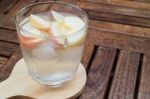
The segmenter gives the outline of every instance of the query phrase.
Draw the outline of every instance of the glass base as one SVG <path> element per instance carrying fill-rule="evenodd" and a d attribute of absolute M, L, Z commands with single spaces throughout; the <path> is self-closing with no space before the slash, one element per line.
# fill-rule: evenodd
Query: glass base
<path fill-rule="evenodd" d="M 68 77 L 67 77 L 64 79 L 60 80 L 50 81 L 50 79 L 47 80 L 43 79 L 42 78 L 42 77 L 35 76 L 32 72 L 29 71 L 29 73 L 32 78 L 33 79 L 39 83 L 50 87 L 55 87 L 53 88 L 62 86 L 71 80 L 75 77 L 76 73 L 74 73 Z M 50 77 L 48 78 L 52 78 L 54 77 Z"/>
<path fill-rule="evenodd" d="M 74 78 L 74 77 L 69 78 L 64 80 L 54 82 L 48 81 L 44 81 L 32 76 L 31 74 L 31 76 L 32 78 L 39 83 L 45 85 L 49 87 L 53 87 L 53 88 L 62 86 Z"/>

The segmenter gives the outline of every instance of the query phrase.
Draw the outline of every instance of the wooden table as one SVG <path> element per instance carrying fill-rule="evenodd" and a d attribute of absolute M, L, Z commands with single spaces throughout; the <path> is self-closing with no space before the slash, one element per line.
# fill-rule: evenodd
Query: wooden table
<path fill-rule="evenodd" d="M 86 44 L 82 61 L 87 71 L 88 76 L 88 80 L 85 88 L 82 94 L 77 98 L 82 99 L 150 99 L 150 4 L 149 0 L 60 0 L 62 1 L 69 2 L 77 5 L 86 11 L 90 19 L 89 26 L 88 35 L 86 40 Z M 36 2 L 43 1 L 48 1 L 46 0 L 0 0 L 0 81 L 4 81 L 10 74 L 12 70 L 14 65 L 21 57 L 14 21 L 14 17 L 19 9 L 29 4 Z M 31 98 L 17 96 L 22 99 L 26 99 Z"/>

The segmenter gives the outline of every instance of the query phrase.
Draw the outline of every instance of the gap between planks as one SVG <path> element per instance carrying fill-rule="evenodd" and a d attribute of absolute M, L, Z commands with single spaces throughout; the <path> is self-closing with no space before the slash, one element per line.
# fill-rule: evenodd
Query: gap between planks
<path fill-rule="evenodd" d="M 144 53 L 142 66 L 141 73 L 140 81 L 139 84 L 140 82 L 137 96 L 137 99 L 150 99 L 150 84 L 149 86 L 150 82 L 150 54 L 145 54 Z"/>
<path fill-rule="evenodd" d="M 105 95 L 105 93 L 107 88 L 108 80 L 109 82 L 110 72 L 111 72 L 115 57 L 116 53 L 116 49 L 111 48 L 107 47 L 98 47 L 95 55 L 94 56 L 93 60 L 91 64 L 91 66 L 89 70 L 88 77 L 88 81 L 84 91 L 80 97 L 80 99 L 90 99 L 88 98 L 93 99 L 91 98 L 98 99 L 102 99 Z"/>
<path fill-rule="evenodd" d="M 108 99 L 124 99 L 124 98 L 128 99 L 132 99 L 134 98 L 134 94 L 136 85 L 136 81 L 137 77 L 138 69 L 140 58 L 140 53 L 129 51 L 122 50 L 120 53 L 120 54 L 117 65 L 116 70 L 112 84 L 110 91 L 110 93 Z"/>

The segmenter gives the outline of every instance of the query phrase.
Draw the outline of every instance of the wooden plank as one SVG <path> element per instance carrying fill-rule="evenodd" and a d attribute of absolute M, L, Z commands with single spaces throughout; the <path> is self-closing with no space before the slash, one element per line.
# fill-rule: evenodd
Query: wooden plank
<path fill-rule="evenodd" d="M 83 9 L 88 10 L 94 11 L 103 12 L 111 13 L 124 15 L 133 16 L 137 17 L 150 18 L 150 14 L 149 10 L 136 9 L 125 7 L 121 7 L 113 5 L 103 4 L 94 3 L 86 2 L 78 2 L 77 5 Z"/>
<path fill-rule="evenodd" d="M 122 15 L 109 13 L 101 12 L 92 11 L 86 10 L 86 12 L 90 19 L 102 20 L 103 21 L 112 22 L 124 24 L 132 25 L 144 27 L 150 27 L 150 19 L 137 17 Z"/>
<path fill-rule="evenodd" d="M 78 0 L 55 0 L 58 1 L 64 2 L 76 5 Z"/>
<path fill-rule="evenodd" d="M 150 85 L 149 87 L 150 79 L 150 55 L 146 55 L 145 53 L 143 60 L 142 70 L 141 74 L 140 85 L 138 95 L 138 99 L 150 99 Z"/>
<path fill-rule="evenodd" d="M 0 77 L 0 81 L 2 81 L 8 78 L 11 73 L 14 66 L 18 60 L 22 57 L 21 54 L 19 46 L 15 45 L 17 46 L 14 46 L 15 50 L 11 56 L 8 60 L 7 62 L 3 67 L 2 69 L 1 67 Z M 1 45 L 1 44 L 0 43 L 0 45 Z M 7 46 L 8 46 L 8 45 L 7 44 Z M 1 52 L 1 51 L 0 50 L 0 52 Z"/>
<path fill-rule="evenodd" d="M 10 57 L 13 53 L 15 49 L 15 44 L 8 43 L 4 42 L 0 42 L 0 56 Z"/>
<path fill-rule="evenodd" d="M 6 0 L 2 0 L 0 3 L 0 13 L 3 14 L 1 13 L 6 13 L 9 9 L 15 5 L 18 0 L 8 0 L 10 1 Z"/>
<path fill-rule="evenodd" d="M 79 0 L 82 1 L 86 1 L 96 3 L 108 4 L 118 6 L 127 7 L 139 9 L 150 10 L 150 4 L 146 3 L 137 2 L 130 0 Z"/>
<path fill-rule="evenodd" d="M 112 84 L 109 96 L 109 99 L 134 99 L 134 94 L 136 82 L 137 75 L 139 62 L 140 60 L 140 53 L 133 52 L 127 51 L 121 51 L 118 62 L 116 69 L 116 70 Z"/>
<path fill-rule="evenodd" d="M 134 0 L 141 3 L 150 3 L 150 1 L 148 0 Z"/>
<path fill-rule="evenodd" d="M 15 18 L 11 16 L 7 15 L 0 15 L 0 28 L 11 29 L 12 30 L 16 30 L 15 23 Z"/>
<path fill-rule="evenodd" d="M 120 1 L 122 0 L 111 0 L 112 2 L 118 5 L 130 7 L 142 9 L 145 9 L 150 10 L 150 4 L 146 3 L 141 3 L 128 0 Z"/>
<path fill-rule="evenodd" d="M 2 68 L 6 63 L 8 59 L 9 58 L 1 57 L 0 55 L 0 68 Z"/>
<path fill-rule="evenodd" d="M 89 71 L 87 84 L 83 93 L 80 98 L 83 99 L 103 99 L 104 97 L 104 96 L 107 86 L 109 79 L 110 74 L 112 67 L 115 57 L 116 51 L 115 49 L 105 47 L 103 48 L 104 47 L 99 47 L 97 52 L 96 53 L 96 57 L 95 55 L 94 60 Z"/>
<path fill-rule="evenodd" d="M 125 34 L 115 33 L 117 32 L 104 31 L 97 29 L 99 27 L 93 26 L 90 25 L 89 28 L 89 35 L 90 37 L 89 42 L 93 43 L 95 45 L 109 46 L 110 47 L 122 49 L 128 50 L 135 51 L 143 53 L 150 53 L 150 46 L 147 45 L 150 45 L 150 39 L 146 38 L 139 37 L 126 35 Z"/>
<path fill-rule="evenodd" d="M 81 61 L 86 69 L 87 69 L 92 55 L 94 50 L 94 45 L 91 44 L 93 43 L 90 43 L 88 39 L 89 39 L 87 35 L 87 37 L 85 43 L 85 47 L 83 52 L 82 61 Z"/>
<path fill-rule="evenodd" d="M 46 2 L 49 1 L 47 2 L 52 1 L 57 1 L 55 0 L 39 0 L 36 2 Z"/>
<path fill-rule="evenodd" d="M 22 8 L 28 5 L 36 2 L 38 0 L 18 0 L 20 1 L 16 3 L 18 4 L 14 4 L 16 5 L 14 6 L 9 10 L 7 14 L 11 15 L 12 16 L 16 16 L 17 12 Z"/>
<path fill-rule="evenodd" d="M 97 29 L 104 31 L 117 32 L 117 33 L 126 34 L 134 36 L 145 37 L 146 38 L 150 38 L 150 28 L 147 28 L 134 26 L 121 24 L 113 23 L 100 21 L 96 21 L 92 20 L 91 22 L 90 20 L 90 25 L 95 27 L 99 27 Z"/>
<path fill-rule="evenodd" d="M 1 29 L 0 30 L 0 40 L 8 42 L 17 43 L 18 43 L 18 40 L 16 31 L 7 30 Z"/>
<path fill-rule="evenodd" d="M 15 95 L 20 95 L 32 97 L 35 99 L 76 99 L 76 97 L 80 94 L 82 90 L 85 85 L 86 81 L 86 73 L 84 68 L 81 63 L 76 74 L 72 80 L 64 86 L 55 88 L 51 88 L 42 84 L 40 84 L 33 79 L 32 78 L 27 69 L 27 67 L 24 60 L 22 59 L 18 61 L 13 70 L 13 71 L 10 76 L 7 80 L 0 83 L 0 99 L 10 99 L 7 97 L 17 96 Z M 21 98 L 16 98 L 19 99 Z M 12 99 L 14 99 L 13 97 Z"/>
<path fill-rule="evenodd" d="M 32 7 L 31 11 L 28 12 L 28 15 L 33 14 L 46 12 L 47 11 L 48 12 L 50 8 L 50 4 L 46 4 L 43 6 L 44 5 L 39 5 Z M 37 2 L 44 2 L 49 1 L 49 0 L 40 0 Z M 54 0 L 51 0 L 52 1 Z"/>

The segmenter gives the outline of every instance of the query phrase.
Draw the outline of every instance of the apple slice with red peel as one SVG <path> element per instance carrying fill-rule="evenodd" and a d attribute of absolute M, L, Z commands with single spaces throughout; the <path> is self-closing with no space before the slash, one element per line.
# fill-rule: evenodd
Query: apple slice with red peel
<path fill-rule="evenodd" d="M 31 14 L 29 18 L 29 20 L 31 24 L 33 27 L 38 29 L 42 31 L 48 32 L 50 27 L 50 22 L 43 18 L 43 17 Z"/>
<path fill-rule="evenodd" d="M 57 20 L 51 24 L 51 31 L 49 33 L 51 37 L 53 37 L 54 40 L 53 41 L 57 43 L 55 44 L 59 44 L 64 46 L 65 47 L 71 46 L 78 45 L 84 40 L 86 34 L 85 23 L 83 20 L 76 16 L 67 16 L 63 18 L 62 17 L 60 18 L 61 15 L 59 13 L 55 12 L 55 16 L 54 13 L 52 13 L 54 18 Z M 59 37 L 60 35 L 60 39 Z M 60 21 L 61 20 L 63 21 Z"/>
<path fill-rule="evenodd" d="M 43 42 L 43 40 L 39 38 L 37 39 L 30 39 L 30 40 L 27 38 L 26 38 L 19 36 L 19 38 L 21 46 L 23 46 L 23 47 L 28 49 L 32 49 L 36 47 L 41 43 Z"/>
<path fill-rule="evenodd" d="M 32 27 L 30 23 L 29 22 L 27 23 L 22 26 L 22 30 L 20 31 L 19 38 L 21 45 L 25 47 L 26 48 L 30 49 L 39 46 L 37 45 L 43 42 L 45 37 L 46 37 L 46 33 L 43 33 L 37 29 Z"/>
<path fill-rule="evenodd" d="M 52 41 L 53 40 L 56 44 L 61 46 L 65 44 L 65 35 L 62 34 L 59 28 L 60 23 L 56 21 L 54 22 L 52 22 L 50 32 L 49 30 L 49 34 Z"/>

